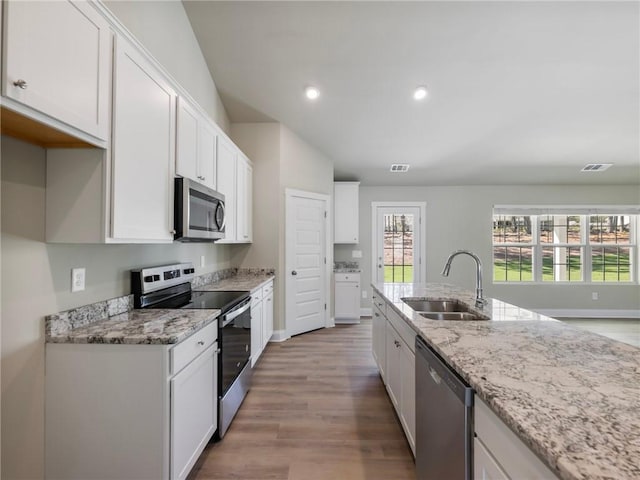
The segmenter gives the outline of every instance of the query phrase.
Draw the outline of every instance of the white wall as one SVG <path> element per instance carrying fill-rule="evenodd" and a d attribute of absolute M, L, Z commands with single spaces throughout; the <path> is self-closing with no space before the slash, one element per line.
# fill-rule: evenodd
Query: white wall
<path fill-rule="evenodd" d="M 360 242 L 359 246 L 343 245 L 335 247 L 335 260 L 351 260 L 351 251 L 358 248 L 364 252 L 360 262 L 364 287 L 371 282 L 371 201 L 421 201 L 427 203 L 426 220 L 426 281 L 452 283 L 471 290 L 475 288 L 474 264 L 471 259 L 455 258 L 450 275 L 446 280 L 440 273 L 448 255 L 456 249 L 467 249 L 479 254 L 485 270 L 484 279 L 485 295 L 533 309 L 591 309 L 640 310 L 640 302 L 637 285 L 518 285 L 492 284 L 491 218 L 493 204 L 559 204 L 563 205 L 608 204 L 640 204 L 640 191 L 636 185 L 622 186 L 466 186 L 453 187 L 360 187 Z M 599 292 L 599 301 L 590 300 L 593 291 Z M 362 307 L 370 307 L 370 294 L 368 299 L 362 301 Z"/>
<path fill-rule="evenodd" d="M 227 133 L 229 132 L 229 120 L 203 55 L 181 1 L 177 0 L 164 0 L 160 1 L 150 0 L 107 0 L 103 2 L 122 23 L 147 49 L 169 73 L 209 114 L 216 123 Z"/>

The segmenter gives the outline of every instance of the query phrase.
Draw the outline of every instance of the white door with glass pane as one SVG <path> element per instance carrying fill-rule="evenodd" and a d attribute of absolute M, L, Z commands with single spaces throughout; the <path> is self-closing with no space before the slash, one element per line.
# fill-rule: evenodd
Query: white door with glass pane
<path fill-rule="evenodd" d="M 372 217 L 373 233 L 372 246 L 373 258 L 372 273 L 373 281 L 377 283 L 414 283 L 424 281 L 425 268 L 422 263 L 423 249 L 422 240 L 423 236 L 422 217 L 425 208 L 424 204 L 395 203 L 391 202 L 385 203 L 373 202 L 372 207 Z"/>

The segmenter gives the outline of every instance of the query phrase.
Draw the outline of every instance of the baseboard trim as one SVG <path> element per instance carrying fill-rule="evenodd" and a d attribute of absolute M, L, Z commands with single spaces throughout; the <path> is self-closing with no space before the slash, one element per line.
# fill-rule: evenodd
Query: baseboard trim
<path fill-rule="evenodd" d="M 270 340 L 270 342 L 282 342 L 287 340 L 291 337 L 287 334 L 286 330 L 274 330 L 273 334 Z"/>
<path fill-rule="evenodd" d="M 535 311 L 544 315 L 552 317 L 573 318 L 640 318 L 640 310 L 629 310 L 599 309 L 535 309 Z"/>
<path fill-rule="evenodd" d="M 372 308 L 368 307 L 366 308 L 361 308 L 360 311 L 360 316 L 363 317 L 372 317 Z"/>
<path fill-rule="evenodd" d="M 360 323 L 360 319 L 358 318 L 359 319 L 352 318 L 354 319 L 338 319 L 335 321 L 335 325 L 348 324 L 358 324 Z"/>

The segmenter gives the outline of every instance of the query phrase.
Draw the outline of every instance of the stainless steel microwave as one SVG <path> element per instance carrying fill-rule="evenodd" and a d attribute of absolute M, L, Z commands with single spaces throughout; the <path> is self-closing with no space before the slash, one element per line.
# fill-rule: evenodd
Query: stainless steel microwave
<path fill-rule="evenodd" d="M 211 242 L 225 238 L 225 196 L 203 185 L 186 178 L 175 177 L 174 239 L 183 242 Z"/>

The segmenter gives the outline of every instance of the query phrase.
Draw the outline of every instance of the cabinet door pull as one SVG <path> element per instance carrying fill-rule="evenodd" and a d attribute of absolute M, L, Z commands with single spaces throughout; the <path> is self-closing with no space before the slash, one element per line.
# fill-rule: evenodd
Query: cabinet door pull
<path fill-rule="evenodd" d="M 205 342 L 201 340 L 196 343 L 198 344 L 196 345 L 203 346 Z"/>
<path fill-rule="evenodd" d="M 27 89 L 28 85 L 28 83 L 23 79 L 19 79 L 15 81 L 14 80 L 13 85 L 19 88 L 24 90 Z"/>

